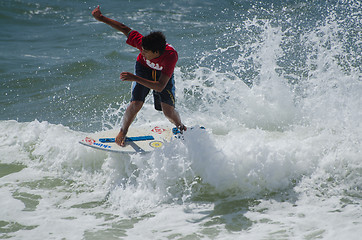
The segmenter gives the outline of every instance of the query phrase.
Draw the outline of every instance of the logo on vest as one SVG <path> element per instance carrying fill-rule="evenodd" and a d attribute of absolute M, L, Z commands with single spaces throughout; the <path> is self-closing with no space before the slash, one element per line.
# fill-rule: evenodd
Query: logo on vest
<path fill-rule="evenodd" d="M 149 60 L 145 59 L 146 64 L 151 68 L 157 70 L 161 71 L 163 68 L 163 66 L 159 66 L 159 65 L 158 63 L 154 63 Z"/>

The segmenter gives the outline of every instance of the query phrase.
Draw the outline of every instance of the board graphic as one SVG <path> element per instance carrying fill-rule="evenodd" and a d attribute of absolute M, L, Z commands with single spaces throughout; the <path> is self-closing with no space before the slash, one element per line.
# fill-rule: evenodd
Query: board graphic
<path fill-rule="evenodd" d="M 138 127 L 130 128 L 128 132 L 124 147 L 119 146 L 115 142 L 115 138 L 119 132 L 117 129 L 104 131 L 88 135 L 78 143 L 80 143 L 86 146 L 98 149 L 112 152 L 131 153 L 141 153 L 150 152 L 154 150 L 163 146 L 167 142 L 181 134 L 176 128 L 165 126 L 151 126 L 149 127 Z"/>

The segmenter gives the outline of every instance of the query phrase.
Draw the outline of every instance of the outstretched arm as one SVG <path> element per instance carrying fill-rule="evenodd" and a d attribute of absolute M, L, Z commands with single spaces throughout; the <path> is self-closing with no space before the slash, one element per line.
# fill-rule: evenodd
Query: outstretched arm
<path fill-rule="evenodd" d="M 127 36 L 132 29 L 121 23 L 112 19 L 106 17 L 101 13 L 99 5 L 92 11 L 92 13 L 93 17 L 97 20 L 103 22 L 120 31 L 125 35 Z"/>

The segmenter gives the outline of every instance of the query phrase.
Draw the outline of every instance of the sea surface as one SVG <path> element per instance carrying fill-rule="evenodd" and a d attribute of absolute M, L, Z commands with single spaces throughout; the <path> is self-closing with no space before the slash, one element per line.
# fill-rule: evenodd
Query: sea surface
<path fill-rule="evenodd" d="M 197 240 L 202 239 L 250 239 L 356 240 L 362 237 L 362 14 L 361 0 L 306 0 L 266 1 L 198 0 L 157 1 L 141 0 L 98 1 L 60 0 L 1 0 L 0 8 L 0 239 L 85 239 L 143 239 Z M 138 51 L 127 45 L 123 34 L 93 18 L 90 12 L 99 4 L 103 13 L 144 34 L 159 30 L 164 32 L 168 42 L 178 50 L 179 58 L 175 71 L 177 108 L 186 126 L 204 126 L 206 131 L 185 132 L 184 140 L 175 140 L 152 153 L 129 155 L 101 152 L 77 143 L 89 133 L 120 127 L 123 114 L 130 100 L 130 83 L 120 81 L 119 74 L 124 71 L 133 72 Z M 132 126 L 169 124 L 163 114 L 154 110 L 151 94 Z"/>

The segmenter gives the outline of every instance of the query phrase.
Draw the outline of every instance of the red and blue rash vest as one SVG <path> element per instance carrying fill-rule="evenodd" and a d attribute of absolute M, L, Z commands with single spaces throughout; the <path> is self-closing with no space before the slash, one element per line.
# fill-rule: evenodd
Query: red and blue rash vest
<path fill-rule="evenodd" d="M 164 74 L 170 77 L 171 77 L 174 71 L 175 66 L 178 59 L 178 55 L 176 50 L 169 44 L 166 44 L 166 47 L 164 52 L 160 57 L 150 60 L 145 59 L 140 52 L 139 56 L 138 54 L 137 61 L 139 62 L 143 65 L 152 69 L 160 71 Z M 142 51 L 142 40 L 143 36 L 138 32 L 134 30 L 132 30 L 129 34 L 128 38 L 126 42 L 128 44 Z"/>

